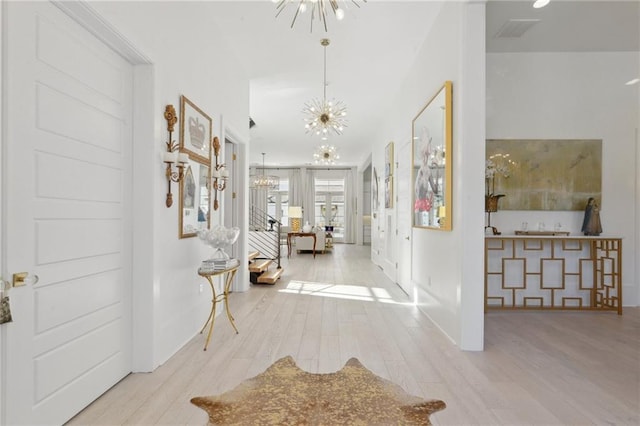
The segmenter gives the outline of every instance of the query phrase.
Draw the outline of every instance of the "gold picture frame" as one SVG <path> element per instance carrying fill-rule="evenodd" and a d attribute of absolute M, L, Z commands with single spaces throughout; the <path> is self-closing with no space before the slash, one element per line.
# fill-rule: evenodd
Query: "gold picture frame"
<path fill-rule="evenodd" d="M 209 165 L 211 161 L 212 119 L 190 100 L 186 96 L 181 95 L 180 122 L 180 151 L 188 154 L 190 158 L 194 159 L 201 163 Z"/>
<path fill-rule="evenodd" d="M 412 121 L 412 166 L 413 202 L 412 227 L 448 231 L 452 229 L 452 214 L 453 210 L 452 199 L 452 134 L 453 128 L 452 113 L 452 82 L 447 80 L 429 100 Z"/>
<path fill-rule="evenodd" d="M 589 197 L 593 197 L 600 206 L 602 195 L 602 139 L 487 139 L 486 144 L 486 163 L 494 168 L 495 173 L 487 180 L 491 179 L 491 190 L 487 189 L 487 193 L 494 192 L 503 196 L 500 201 L 500 210 L 537 211 L 583 211 Z"/>

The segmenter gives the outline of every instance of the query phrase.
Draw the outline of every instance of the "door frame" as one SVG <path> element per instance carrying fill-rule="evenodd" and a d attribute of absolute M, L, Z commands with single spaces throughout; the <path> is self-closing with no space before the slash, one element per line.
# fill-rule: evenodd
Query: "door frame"
<path fill-rule="evenodd" d="M 248 187 L 249 171 L 247 158 L 248 146 L 248 142 L 232 125 L 227 125 L 223 114 L 220 118 L 220 129 L 222 129 L 221 141 L 228 141 L 233 144 L 236 159 L 234 163 L 231 178 L 231 188 L 227 188 L 224 192 L 231 191 L 236 194 L 232 201 L 232 211 L 233 216 L 231 220 L 232 226 L 237 226 L 242 230 L 247 230 L 249 227 L 249 216 L 248 212 L 249 198 L 249 191 L 241 190 Z M 239 268 L 233 287 L 234 291 L 244 292 L 249 290 L 249 273 L 247 268 Z M 237 257 L 242 262 L 247 262 L 246 258 L 248 251 L 248 241 L 247 232 L 241 232 L 236 245 Z M 227 210 L 226 207 L 223 220 L 227 223 Z"/>
<path fill-rule="evenodd" d="M 395 209 L 396 217 L 395 221 L 396 229 L 396 256 L 397 262 L 401 259 L 406 259 L 410 270 L 406 273 L 401 272 L 399 266 L 396 275 L 396 281 L 398 285 L 410 298 L 413 303 L 416 299 L 415 292 L 416 288 L 412 276 L 413 250 L 413 229 L 411 221 L 411 217 L 401 219 L 401 214 L 404 213 L 400 207 L 400 190 L 404 193 L 408 191 L 408 211 L 411 212 L 412 188 L 412 163 L 411 159 L 412 147 L 412 140 L 407 138 L 408 142 L 398 147 L 395 158 L 396 160 L 396 173 L 395 186 L 396 202 Z M 408 185 L 404 188 L 400 188 L 399 171 L 407 169 Z M 405 229 L 399 229 L 403 219 L 406 221 L 406 229 L 407 235 L 404 234 Z M 403 157 L 401 153 L 408 153 L 408 158 Z M 407 164 L 402 163 L 404 160 L 408 160 Z M 404 248 L 408 248 L 408 253 L 405 252 Z M 404 277 L 407 282 L 402 282 Z"/>
<path fill-rule="evenodd" d="M 132 238 L 132 251 L 136 257 L 132 264 L 132 282 L 137 283 L 132 288 L 131 302 L 134 307 L 132 314 L 132 362 L 131 367 L 133 372 L 150 372 L 157 367 L 157 362 L 154 358 L 153 286 L 154 278 L 154 205 L 153 190 L 157 167 L 157 154 L 160 144 L 155 141 L 156 136 L 154 131 L 155 69 L 153 62 L 118 30 L 107 22 L 86 0 L 67 2 L 59 0 L 50 0 L 54 5 L 121 56 L 133 66 L 133 83 L 135 88 L 133 92 L 132 137 L 133 142 L 132 151 L 132 180 L 132 225 L 136 230 Z"/>

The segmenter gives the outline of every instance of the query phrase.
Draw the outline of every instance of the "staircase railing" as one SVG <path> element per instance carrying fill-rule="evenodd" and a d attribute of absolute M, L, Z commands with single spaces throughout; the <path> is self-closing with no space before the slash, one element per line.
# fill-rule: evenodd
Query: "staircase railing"
<path fill-rule="evenodd" d="M 281 222 L 271 215 L 255 206 L 251 206 L 249 217 L 249 249 L 257 251 L 261 254 L 260 258 L 273 260 L 277 262 L 277 268 L 281 269 L 281 246 L 280 242 Z"/>

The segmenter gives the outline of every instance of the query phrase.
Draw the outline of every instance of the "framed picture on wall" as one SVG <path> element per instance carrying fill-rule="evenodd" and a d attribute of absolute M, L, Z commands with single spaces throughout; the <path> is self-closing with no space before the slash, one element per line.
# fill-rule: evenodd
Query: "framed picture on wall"
<path fill-rule="evenodd" d="M 374 213 L 378 211 L 379 205 L 379 179 L 377 171 L 374 165 L 373 169 L 372 182 L 372 209 Z"/>
<path fill-rule="evenodd" d="M 448 80 L 427 103 L 412 121 L 412 176 L 414 192 L 413 199 L 413 226 L 417 227 L 441 230 L 452 230 L 452 87 L 452 83 Z"/>
<path fill-rule="evenodd" d="M 393 208 L 393 178 L 394 166 L 393 162 L 394 152 L 394 143 L 390 142 L 385 148 L 385 208 Z"/>
<path fill-rule="evenodd" d="M 602 139 L 487 139 L 486 144 L 486 161 L 485 184 L 487 197 L 493 194 L 503 194 L 500 203 L 500 210 L 567 211 L 583 211 L 589 196 L 601 201 L 602 193 Z"/>
<path fill-rule="evenodd" d="M 180 121 L 180 151 L 187 153 L 190 157 L 204 164 L 210 164 L 212 131 L 212 119 L 190 100 L 182 94 L 181 98 Z"/>

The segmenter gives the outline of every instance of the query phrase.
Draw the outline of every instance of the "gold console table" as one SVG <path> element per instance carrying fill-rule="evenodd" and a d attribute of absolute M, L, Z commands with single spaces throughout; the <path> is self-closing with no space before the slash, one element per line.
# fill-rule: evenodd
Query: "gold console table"
<path fill-rule="evenodd" d="M 226 314 L 237 335 L 239 333 L 234 322 L 234 319 L 230 312 L 228 304 L 228 296 L 233 279 L 239 267 L 239 263 L 238 265 L 225 269 L 214 271 L 207 271 L 199 269 L 197 274 L 205 278 L 206 278 L 210 285 L 212 293 L 212 305 L 210 313 L 200 332 L 201 334 L 209 323 L 210 326 L 204 347 L 204 351 L 206 351 L 210 340 L 214 324 L 217 303 L 224 301 Z M 223 292 L 219 294 L 216 294 L 213 277 L 220 275 L 224 276 L 224 283 Z"/>
<path fill-rule="evenodd" d="M 492 309 L 594 310 L 601 311 L 614 311 L 622 315 L 622 280 L 621 276 L 622 242 L 620 238 L 535 235 L 530 235 L 490 236 L 485 237 L 484 279 L 485 293 L 485 311 Z"/>

